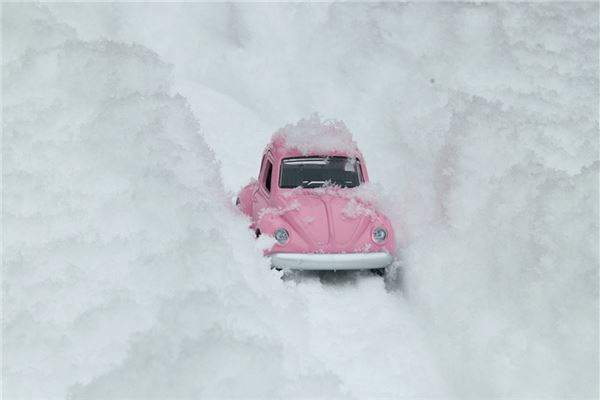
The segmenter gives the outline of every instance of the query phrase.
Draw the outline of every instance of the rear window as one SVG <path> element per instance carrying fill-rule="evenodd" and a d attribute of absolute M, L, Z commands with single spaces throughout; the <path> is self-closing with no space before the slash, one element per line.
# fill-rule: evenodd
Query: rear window
<path fill-rule="evenodd" d="M 280 188 L 293 188 L 297 187 L 310 188 L 317 188 L 322 186 L 327 183 L 349 188 L 358 186 L 362 181 L 362 174 L 359 161 L 355 158 L 345 157 L 300 157 L 296 158 L 288 158 L 282 160 L 280 176 Z"/>

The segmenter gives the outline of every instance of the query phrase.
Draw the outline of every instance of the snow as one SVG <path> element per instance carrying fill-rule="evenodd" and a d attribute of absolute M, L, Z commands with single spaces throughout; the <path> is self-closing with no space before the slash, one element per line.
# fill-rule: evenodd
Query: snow
<path fill-rule="evenodd" d="M 485 398 L 586 399 L 598 397 L 598 108 L 598 3 L 541 4 L 366 3 L 54 4 L 2 4 L 2 189 L 3 199 L 2 396 L 7 399 L 114 398 Z M 402 251 L 403 287 L 368 274 L 296 274 L 282 278 L 261 255 L 270 238 L 254 239 L 247 219 L 234 210 L 230 198 L 258 172 L 262 149 L 282 126 L 289 144 L 305 152 L 316 138 L 310 133 L 328 119 L 337 144 L 359 146 L 374 184 L 352 190 L 353 196 L 383 209 L 393 222 Z"/>
<path fill-rule="evenodd" d="M 371 222 L 375 220 L 377 216 L 375 209 L 371 206 L 362 202 L 356 200 L 356 198 L 351 198 L 346 205 L 342 210 L 342 214 L 347 217 L 351 218 L 355 218 L 359 216 L 368 216 L 371 218 Z"/>
<path fill-rule="evenodd" d="M 359 155 L 359 151 L 356 144 L 353 140 L 352 135 L 343 122 L 344 121 L 330 120 L 322 121 L 319 115 L 315 113 L 306 119 L 302 119 L 295 124 L 289 124 L 277 131 L 273 136 L 271 140 L 275 146 L 288 150 L 298 150 L 304 155 L 316 155 L 321 154 L 326 155 L 336 152 L 342 153 L 350 157 L 355 157 Z"/>
<path fill-rule="evenodd" d="M 283 207 L 266 207 L 261 210 L 258 215 L 258 219 L 260 220 L 264 217 L 269 216 L 280 216 L 292 211 L 299 210 L 301 207 L 299 200 L 292 200 L 287 206 Z"/>

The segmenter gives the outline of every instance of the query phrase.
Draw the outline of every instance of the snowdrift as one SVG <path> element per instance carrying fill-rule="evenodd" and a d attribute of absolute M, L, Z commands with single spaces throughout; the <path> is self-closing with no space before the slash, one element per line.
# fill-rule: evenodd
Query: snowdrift
<path fill-rule="evenodd" d="M 3 5 L 3 351 L 3 393 L 5 397 L 108 398 L 127 392 L 133 398 L 244 396 L 264 397 L 416 397 L 580 399 L 598 398 L 598 44 L 598 4 L 334 4 L 118 4 Z M 366 158 L 371 179 L 380 183 L 380 203 L 401 238 L 406 276 L 406 301 L 369 279 L 328 285 L 308 279 L 290 287 L 273 275 L 245 231 L 246 220 L 227 209 L 227 191 L 234 192 L 258 171 L 259 155 L 273 132 L 314 112 L 344 121 Z M 326 332 L 338 328 L 345 334 L 332 338 Z M 407 351 L 427 345 L 432 353 Z M 387 371 L 367 380 L 371 371 Z"/>
<path fill-rule="evenodd" d="M 285 397 L 299 385 L 304 395 L 334 397 L 339 394 L 335 376 L 312 363 L 310 354 L 293 363 L 304 352 L 297 340 L 292 349 L 281 338 L 294 338 L 307 328 L 301 302 L 283 286 L 277 274 L 272 274 L 246 228 L 248 221 L 229 208 L 214 157 L 199 133 L 198 125 L 183 97 L 169 94 L 169 67 L 147 48 L 108 41 L 79 41 L 63 26 L 54 22 L 43 6 L 3 6 L 4 17 L 9 19 L 4 44 L 10 62 L 4 70 L 3 205 L 3 397 L 8 398 L 112 398 Z M 45 47 L 20 35 L 22 31 L 48 31 L 57 39 Z M 23 55 L 10 54 L 11 48 L 23 51 Z"/>

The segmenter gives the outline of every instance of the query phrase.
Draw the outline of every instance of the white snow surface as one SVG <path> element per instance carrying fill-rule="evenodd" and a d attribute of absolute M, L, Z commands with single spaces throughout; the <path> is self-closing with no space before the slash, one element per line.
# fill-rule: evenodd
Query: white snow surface
<path fill-rule="evenodd" d="M 277 131 L 273 136 L 271 140 L 275 143 L 279 142 L 287 149 L 296 149 L 305 155 L 323 154 L 326 155 L 334 151 L 341 152 L 349 156 L 358 156 L 359 151 L 356 143 L 343 121 L 333 120 L 332 119 L 323 121 L 317 113 L 313 113 L 309 118 L 303 118 L 295 124 L 288 124 Z"/>
<path fill-rule="evenodd" d="M 599 7 L 597 3 L 428 4 L 386 3 L 40 4 L 3 4 L 2 9 L 2 394 L 4 399 L 379 398 L 459 398 L 598 399 L 598 178 Z M 282 279 L 261 255 L 270 239 L 254 240 L 246 219 L 231 204 L 231 196 L 258 171 L 262 149 L 281 127 L 309 125 L 314 113 L 343 122 L 365 156 L 371 179 L 379 183 L 364 190 L 386 212 L 397 232 L 405 278 L 401 288 L 366 273 L 297 274 Z M 309 142 L 302 131 L 295 139 L 299 147 Z"/>

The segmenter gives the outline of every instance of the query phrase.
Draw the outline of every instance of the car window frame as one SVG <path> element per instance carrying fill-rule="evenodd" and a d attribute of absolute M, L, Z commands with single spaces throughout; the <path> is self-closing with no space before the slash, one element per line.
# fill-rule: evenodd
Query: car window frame
<path fill-rule="evenodd" d="M 301 156 L 289 157 L 281 158 L 280 163 L 279 173 L 278 175 L 277 186 L 279 190 L 293 190 L 293 188 L 287 188 L 281 187 L 281 182 L 283 170 L 282 166 L 285 160 L 294 159 L 304 158 L 319 157 L 325 158 L 330 157 L 339 157 L 352 158 L 349 156 L 334 156 L 321 155 L 317 156 Z M 367 182 L 364 177 L 363 166 L 362 168 L 363 163 L 360 157 L 353 157 L 356 161 L 358 166 L 359 186 Z"/>
<path fill-rule="evenodd" d="M 263 158 L 261 165 L 261 171 L 260 176 L 261 178 L 259 184 L 259 189 L 267 199 L 270 195 L 273 190 L 273 175 L 275 167 L 274 165 L 273 158 L 270 152 L 267 152 Z M 267 174 L 267 170 L 269 163 L 271 166 L 271 175 L 270 190 L 267 190 L 266 186 Z"/>

